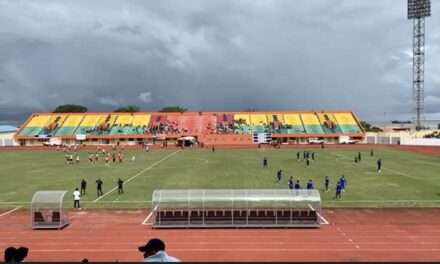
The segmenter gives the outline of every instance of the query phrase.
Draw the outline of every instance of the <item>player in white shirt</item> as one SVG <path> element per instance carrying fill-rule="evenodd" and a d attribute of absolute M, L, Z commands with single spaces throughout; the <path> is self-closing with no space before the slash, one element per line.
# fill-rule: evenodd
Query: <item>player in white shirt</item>
<path fill-rule="evenodd" d="M 74 208 L 78 208 L 79 210 L 80 206 L 80 199 L 81 195 L 77 187 L 73 193 L 74 201 Z"/>

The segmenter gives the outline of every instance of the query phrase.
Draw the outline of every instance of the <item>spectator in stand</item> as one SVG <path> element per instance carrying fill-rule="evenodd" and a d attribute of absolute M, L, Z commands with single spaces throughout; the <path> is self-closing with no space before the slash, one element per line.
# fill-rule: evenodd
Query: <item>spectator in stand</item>
<path fill-rule="evenodd" d="M 144 253 L 144 258 L 143 262 L 180 262 L 180 260 L 174 257 L 168 255 L 165 250 L 165 245 L 163 241 L 159 239 L 155 238 L 150 240 L 147 244 L 138 248 L 139 251 Z"/>

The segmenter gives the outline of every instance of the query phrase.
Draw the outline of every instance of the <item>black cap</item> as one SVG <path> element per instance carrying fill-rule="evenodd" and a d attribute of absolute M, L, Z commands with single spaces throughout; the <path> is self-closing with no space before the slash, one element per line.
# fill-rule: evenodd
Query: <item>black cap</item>
<path fill-rule="evenodd" d="M 158 251 L 165 250 L 165 245 L 163 241 L 159 239 L 155 238 L 149 240 L 147 244 L 143 246 L 138 247 L 138 249 L 140 252 L 153 251 Z"/>

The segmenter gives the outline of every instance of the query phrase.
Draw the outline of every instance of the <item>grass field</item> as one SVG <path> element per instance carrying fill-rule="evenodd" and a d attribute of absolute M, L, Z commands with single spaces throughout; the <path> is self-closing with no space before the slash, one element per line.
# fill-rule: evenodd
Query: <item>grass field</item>
<path fill-rule="evenodd" d="M 65 164 L 64 153 L 53 151 L 18 151 L 0 152 L 0 208 L 11 208 L 19 205 L 28 206 L 34 192 L 38 190 L 66 190 L 70 192 L 66 198 L 67 206 L 72 207 L 71 193 L 84 177 L 88 183 L 87 194 L 82 199 L 83 207 L 127 208 L 137 207 L 149 207 L 153 189 L 178 188 L 287 188 L 287 181 L 290 176 L 300 180 L 303 187 L 308 179 L 313 179 L 316 188 L 323 189 L 325 175 L 331 176 L 331 192 L 321 192 L 324 207 L 440 207 L 440 157 L 435 157 L 388 149 L 376 150 L 374 157 L 370 157 L 369 152 L 362 151 L 362 162 L 355 164 L 352 159 L 359 150 L 337 149 L 312 149 L 316 154 L 316 160 L 312 162 L 310 167 L 306 167 L 304 162 L 296 162 L 296 152 L 304 150 L 290 149 L 275 150 L 271 149 L 227 150 L 220 149 L 213 153 L 209 150 L 157 150 L 147 153 L 139 151 L 125 151 L 126 157 L 136 156 L 136 162 L 127 161 L 122 164 L 111 164 L 107 167 L 102 160 L 97 164 L 89 164 L 87 160 L 87 152 L 80 152 L 81 163 L 73 165 Z M 334 200 L 334 184 L 342 174 L 346 176 L 348 184 L 342 200 Z M 115 186 L 118 176 L 125 180 L 125 194 L 119 196 L 116 191 L 108 193 Z M 97 201 L 95 180 L 99 177 L 104 181 L 103 190 L 106 195 Z M 384 169 L 379 176 L 376 172 L 376 160 L 380 157 L 384 162 Z M 279 168 L 284 170 L 284 177 L 281 183 L 276 182 L 276 172 Z M 265 155 L 268 159 L 270 168 L 262 169 L 262 160 Z"/>

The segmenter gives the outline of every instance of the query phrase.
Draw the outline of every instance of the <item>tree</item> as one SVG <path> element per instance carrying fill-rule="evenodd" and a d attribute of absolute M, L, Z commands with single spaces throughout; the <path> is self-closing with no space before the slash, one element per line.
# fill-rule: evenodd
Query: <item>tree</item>
<path fill-rule="evenodd" d="M 179 106 L 166 106 L 168 107 L 164 107 L 158 112 L 178 112 L 183 113 L 187 111 L 187 109 Z"/>
<path fill-rule="evenodd" d="M 113 111 L 114 112 L 130 112 L 128 113 L 139 112 L 140 110 L 140 108 L 138 106 L 130 105 L 129 106 L 123 107 L 118 108 Z"/>
<path fill-rule="evenodd" d="M 60 105 L 56 107 L 53 111 L 53 113 L 83 113 L 88 111 L 88 108 L 84 106 L 80 105 L 70 104 L 66 104 L 64 105 Z"/>
<path fill-rule="evenodd" d="M 364 121 L 361 121 L 360 123 L 362 127 L 363 127 L 366 132 L 383 132 L 383 130 L 381 128 L 373 126 L 370 124 Z"/>

